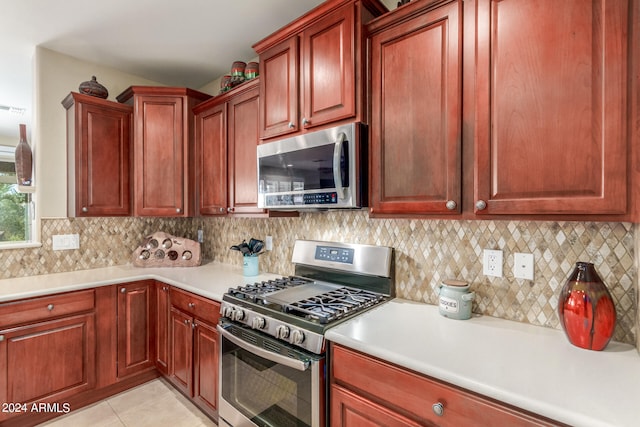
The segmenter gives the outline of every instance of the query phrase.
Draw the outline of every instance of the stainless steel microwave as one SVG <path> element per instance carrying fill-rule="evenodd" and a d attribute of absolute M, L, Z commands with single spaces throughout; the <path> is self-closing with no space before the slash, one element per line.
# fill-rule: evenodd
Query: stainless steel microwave
<path fill-rule="evenodd" d="M 366 206 L 366 192 L 367 162 L 366 149 L 367 129 L 365 125 L 358 123 L 351 123 L 259 145 L 257 150 L 258 172 L 258 207 L 267 209 L 282 210 L 357 208 Z"/>

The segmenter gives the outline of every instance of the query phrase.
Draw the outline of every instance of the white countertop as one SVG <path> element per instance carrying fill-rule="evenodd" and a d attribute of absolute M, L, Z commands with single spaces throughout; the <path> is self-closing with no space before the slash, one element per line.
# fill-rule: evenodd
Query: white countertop
<path fill-rule="evenodd" d="M 0 280 L 0 302 L 43 295 L 70 291 L 147 279 L 155 279 L 217 301 L 221 301 L 223 293 L 230 287 L 275 278 L 280 276 L 268 273 L 263 273 L 257 276 L 246 277 L 242 275 L 242 267 L 218 262 L 210 262 L 197 267 L 140 268 L 131 265 L 127 265 L 69 272 Z"/>
<path fill-rule="evenodd" d="M 395 299 L 327 331 L 326 337 L 332 341 L 416 371 L 570 425 L 583 427 L 592 426 L 640 426 L 640 357 L 634 346 L 611 341 L 602 352 L 586 350 L 570 345 L 563 331 L 485 316 L 476 316 L 468 320 L 455 320 L 440 316 L 437 306 L 418 303 L 400 299 Z"/>

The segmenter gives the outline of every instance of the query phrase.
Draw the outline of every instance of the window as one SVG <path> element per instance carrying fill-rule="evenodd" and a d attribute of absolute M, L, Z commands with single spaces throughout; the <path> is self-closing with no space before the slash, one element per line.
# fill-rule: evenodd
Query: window
<path fill-rule="evenodd" d="M 17 184 L 15 166 L 15 148 L 8 146 L 0 146 L 0 247 L 14 243 L 19 243 L 32 242 L 32 235 L 34 219 L 34 205 L 31 192 L 23 192 L 25 188 L 20 188 Z"/>

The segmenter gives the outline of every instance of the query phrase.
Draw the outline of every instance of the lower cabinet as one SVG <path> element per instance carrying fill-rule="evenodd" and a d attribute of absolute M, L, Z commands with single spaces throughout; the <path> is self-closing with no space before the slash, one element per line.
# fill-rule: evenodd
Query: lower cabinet
<path fill-rule="evenodd" d="M 338 345 L 333 345 L 331 349 L 332 359 L 331 369 L 330 412 L 331 426 L 351 427 L 356 426 L 455 426 L 472 425 L 477 427 L 488 426 L 556 426 L 560 424 L 552 421 L 419 374 Z"/>
<path fill-rule="evenodd" d="M 170 303 L 169 294 L 170 286 L 161 282 L 155 282 L 155 304 L 156 308 L 155 329 L 155 351 L 156 357 L 155 364 L 157 369 L 165 376 L 169 374 L 169 358 L 170 354 L 169 339 L 170 313 Z"/>
<path fill-rule="evenodd" d="M 219 337 L 215 326 L 218 321 L 220 307 L 219 303 L 207 299 L 172 287 L 170 293 L 171 308 L 170 313 L 170 333 L 169 378 L 172 383 L 185 394 L 191 398 L 193 402 L 214 419 L 218 418 L 218 369 Z"/>
<path fill-rule="evenodd" d="M 0 403 L 15 406 L 3 408 L 0 414 L 0 424 L 10 417 L 33 413 L 31 406 L 35 403 L 56 403 L 61 405 L 70 397 L 82 392 L 92 390 L 95 386 L 95 358 L 96 350 L 95 331 L 94 294 L 93 290 L 89 290 L 0 304 Z"/>
<path fill-rule="evenodd" d="M 155 290 L 155 283 L 150 280 L 118 285 L 117 320 L 117 377 L 121 378 L 138 373 L 153 367 L 155 363 L 154 350 L 152 336 L 152 326 L 155 319 L 154 314 L 154 301 L 152 297 Z"/>

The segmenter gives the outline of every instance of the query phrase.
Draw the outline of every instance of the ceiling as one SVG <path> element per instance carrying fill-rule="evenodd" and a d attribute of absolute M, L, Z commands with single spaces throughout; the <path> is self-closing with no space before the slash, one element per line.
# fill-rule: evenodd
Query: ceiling
<path fill-rule="evenodd" d="M 249 61 L 257 56 L 250 46 L 319 4 L 323 0 L 165 0 L 16 0 L 3 2 L 0 17 L 0 122 L 0 136 L 18 137 L 18 123 L 30 123 L 32 113 L 33 59 L 36 46 L 40 46 L 93 63 L 107 66 L 170 86 L 201 87 L 229 71 L 230 66 L 234 60 Z M 2 109 L 2 105 L 26 108 L 25 116 L 17 116 Z"/>

